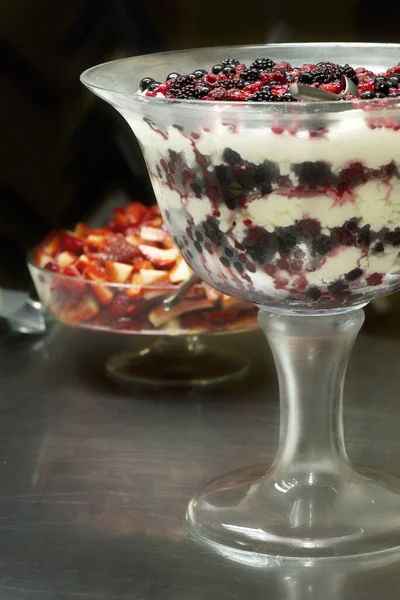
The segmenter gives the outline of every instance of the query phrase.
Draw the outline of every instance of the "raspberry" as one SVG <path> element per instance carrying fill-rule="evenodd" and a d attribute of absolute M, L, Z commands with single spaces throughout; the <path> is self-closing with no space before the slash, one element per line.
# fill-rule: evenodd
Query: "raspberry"
<path fill-rule="evenodd" d="M 260 74 L 260 79 L 264 84 L 277 83 L 286 83 L 287 79 L 287 78 L 286 74 L 281 71 L 273 70 Z"/>

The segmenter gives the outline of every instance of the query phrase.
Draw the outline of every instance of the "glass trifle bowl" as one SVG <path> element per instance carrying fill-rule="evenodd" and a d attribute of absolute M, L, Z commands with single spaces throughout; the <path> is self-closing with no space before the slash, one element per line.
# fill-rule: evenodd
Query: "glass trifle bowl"
<path fill-rule="evenodd" d="M 259 319 L 275 358 L 280 388 L 281 418 L 279 449 L 274 464 L 253 466 L 215 479 L 199 492 L 188 506 L 187 523 L 193 533 L 228 552 L 305 558 L 352 556 L 385 551 L 400 547 L 400 481 L 384 473 L 352 468 L 345 452 L 342 421 L 342 389 L 349 353 L 364 319 L 363 307 L 372 299 L 400 289 L 398 252 L 400 244 L 400 98 L 312 102 L 220 102 L 152 97 L 136 93 L 141 79 L 147 75 L 162 80 L 169 71 L 188 73 L 200 68 L 209 69 L 224 56 L 233 56 L 246 65 L 260 56 L 294 64 L 327 61 L 380 71 L 400 61 L 400 44 L 291 44 L 248 47 L 214 48 L 131 58 L 91 68 L 82 75 L 83 84 L 116 108 L 125 117 L 141 144 L 155 193 L 167 227 L 186 262 L 209 284 L 228 295 L 253 302 L 260 310 Z"/>

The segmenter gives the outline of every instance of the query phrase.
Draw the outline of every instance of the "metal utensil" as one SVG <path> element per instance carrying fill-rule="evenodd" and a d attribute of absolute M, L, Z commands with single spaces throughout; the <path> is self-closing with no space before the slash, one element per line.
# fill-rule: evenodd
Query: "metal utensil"
<path fill-rule="evenodd" d="M 191 277 L 178 286 L 177 290 L 174 293 L 163 300 L 162 305 L 165 311 L 169 311 L 179 302 L 181 298 L 193 285 L 199 281 L 197 274 L 193 273 Z"/>
<path fill-rule="evenodd" d="M 36 291 L 32 289 L 32 292 L 26 297 L 25 302 L 21 305 L 13 312 L 9 312 L 6 316 L 2 317 L 2 321 L 3 325 L 0 331 L 7 332 L 7 327 L 9 331 L 26 334 L 40 334 L 45 332 L 46 328 L 46 324 L 44 314 L 43 307 L 37 296 Z"/>
<path fill-rule="evenodd" d="M 343 91 L 339 94 L 337 94 L 313 87 L 310 85 L 299 83 L 292 84 L 290 87 L 290 92 L 293 97 L 300 100 L 313 101 L 326 101 L 339 100 L 343 98 L 348 94 L 359 97 L 359 93 L 357 87 L 352 80 L 345 76 L 342 76 L 345 87 Z"/>

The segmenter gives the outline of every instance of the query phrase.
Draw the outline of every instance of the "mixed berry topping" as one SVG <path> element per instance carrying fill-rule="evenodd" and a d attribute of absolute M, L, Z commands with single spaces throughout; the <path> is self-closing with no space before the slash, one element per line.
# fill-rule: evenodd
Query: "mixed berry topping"
<path fill-rule="evenodd" d="M 317 64 L 307 63 L 299 67 L 294 67 L 285 61 L 278 63 L 267 57 L 257 58 L 247 66 L 234 58 L 228 57 L 216 63 L 209 71 L 200 68 L 189 74 L 183 75 L 174 72 L 167 75 L 165 83 L 157 82 L 151 77 L 144 77 L 140 83 L 140 91 L 147 96 L 195 100 L 263 102 L 284 102 L 299 101 L 290 94 L 290 85 L 296 82 L 313 86 L 339 95 L 345 88 L 345 76 L 355 84 L 362 100 L 371 100 L 377 98 L 400 97 L 400 63 L 381 73 L 375 73 L 362 67 L 354 68 L 348 64 L 341 65 L 325 61 Z M 347 95 L 343 99 L 352 100 L 354 96 Z"/>

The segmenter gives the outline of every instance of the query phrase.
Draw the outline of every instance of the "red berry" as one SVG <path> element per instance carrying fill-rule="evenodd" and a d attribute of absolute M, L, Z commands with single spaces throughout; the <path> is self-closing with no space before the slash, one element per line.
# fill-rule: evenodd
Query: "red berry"
<path fill-rule="evenodd" d="M 287 72 L 292 71 L 292 67 L 289 62 L 284 61 L 282 61 L 276 64 L 275 65 L 274 69 L 278 69 Z"/>
<path fill-rule="evenodd" d="M 325 84 L 323 84 L 319 87 L 324 90 L 335 94 L 339 94 L 342 90 L 342 86 L 340 82 L 336 81 L 338 82 L 332 82 Z"/>
<path fill-rule="evenodd" d="M 244 101 L 251 96 L 251 95 L 243 90 L 231 89 L 233 90 L 228 90 L 228 99 L 232 101 L 239 101 L 237 102 Z"/>
<path fill-rule="evenodd" d="M 240 64 L 236 66 L 236 73 L 239 74 L 247 68 L 245 64 Z"/>
<path fill-rule="evenodd" d="M 378 273 L 374 273 L 366 278 L 366 281 L 367 285 L 372 286 L 376 286 L 382 284 L 383 280 L 383 275 Z"/>
<path fill-rule="evenodd" d="M 54 263 L 50 261 L 50 262 L 47 263 L 44 268 L 49 271 L 55 272 L 55 273 L 59 272 L 59 266 Z"/>
<path fill-rule="evenodd" d="M 228 91 L 223 88 L 216 88 L 207 93 L 209 94 L 202 99 L 211 100 L 223 100 L 227 99 L 227 92 Z"/>
<path fill-rule="evenodd" d="M 146 94 L 146 96 L 155 97 L 157 94 L 155 90 L 151 91 L 146 92 L 145 96 Z"/>
<path fill-rule="evenodd" d="M 84 249 L 84 244 L 83 240 L 78 237 L 71 234 L 63 231 L 60 235 L 60 248 L 61 250 L 70 252 L 74 254 L 79 255 L 83 253 Z"/>
<path fill-rule="evenodd" d="M 202 82 L 205 83 L 206 86 L 209 87 L 213 88 L 217 82 L 218 81 L 218 77 L 214 74 L 210 73 L 205 75 L 202 77 Z"/>

